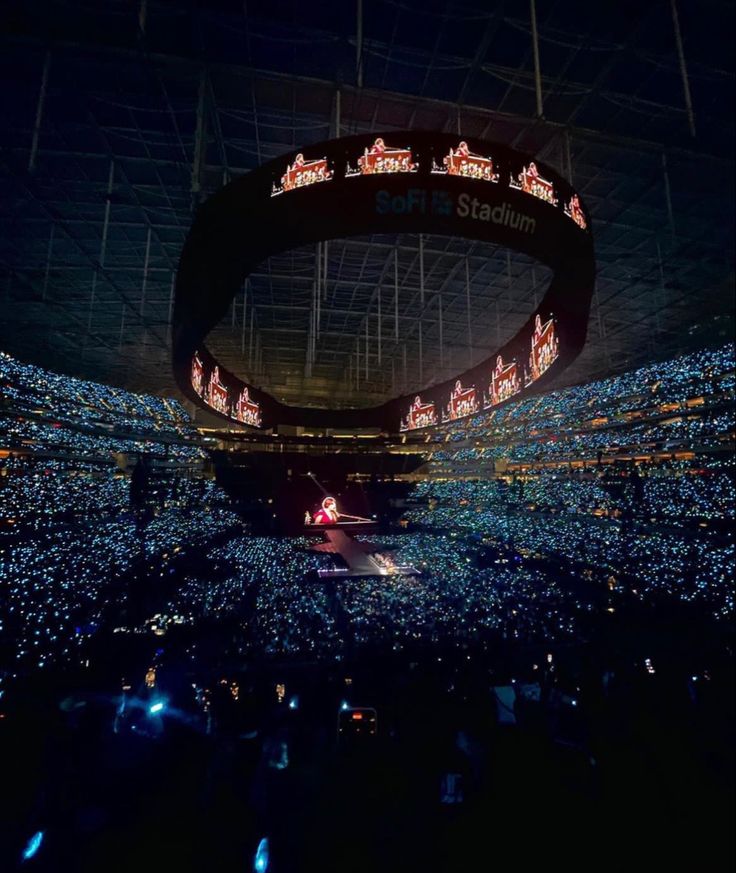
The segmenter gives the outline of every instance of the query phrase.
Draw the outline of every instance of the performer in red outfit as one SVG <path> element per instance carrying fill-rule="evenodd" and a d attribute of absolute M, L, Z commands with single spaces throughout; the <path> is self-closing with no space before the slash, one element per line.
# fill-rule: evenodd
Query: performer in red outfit
<path fill-rule="evenodd" d="M 327 496 L 322 502 L 321 509 L 316 512 L 312 520 L 312 524 L 336 524 L 340 516 L 337 507 L 336 501 L 333 497 Z"/>

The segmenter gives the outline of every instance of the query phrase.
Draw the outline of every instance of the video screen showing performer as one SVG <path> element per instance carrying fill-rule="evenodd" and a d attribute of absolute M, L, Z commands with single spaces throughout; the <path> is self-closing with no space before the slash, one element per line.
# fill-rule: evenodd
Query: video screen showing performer
<path fill-rule="evenodd" d="M 455 420 L 475 413 L 479 410 L 479 405 L 475 386 L 464 388 L 460 380 L 457 380 L 454 387 L 451 392 L 446 412 L 445 420 Z"/>
<path fill-rule="evenodd" d="M 417 429 L 438 424 L 434 401 L 424 402 L 418 394 L 410 406 L 405 419 L 402 419 L 400 423 L 400 430 L 405 431 Z"/>
<path fill-rule="evenodd" d="M 497 405 L 518 393 L 521 388 L 521 383 L 516 362 L 504 363 L 502 356 L 498 354 L 495 367 L 492 373 L 489 395 L 486 401 L 486 407 Z"/>
<path fill-rule="evenodd" d="M 441 168 L 433 161 L 432 173 L 453 175 L 490 182 L 496 182 L 500 176 L 495 172 L 492 157 L 472 153 L 465 141 L 461 141 L 456 149 L 451 148 L 448 155 L 443 158 L 443 164 Z"/>
<path fill-rule="evenodd" d="M 510 181 L 510 187 L 515 188 L 553 205 L 557 205 L 557 199 L 555 195 L 553 183 L 540 175 L 537 167 L 534 162 L 530 162 L 528 167 L 523 167 L 521 172 L 515 178 L 512 173 Z"/>
<path fill-rule="evenodd" d="M 418 165 L 415 161 L 410 148 L 397 148 L 387 146 L 382 138 L 378 137 L 370 148 L 366 147 L 362 156 L 357 159 L 357 169 L 348 164 L 345 174 L 346 178 L 361 175 L 400 173 L 413 173 L 417 171 Z"/>
<path fill-rule="evenodd" d="M 228 389 L 220 380 L 219 367 L 215 366 L 209 383 L 205 392 L 205 402 L 211 407 L 217 411 L 226 415 L 230 415 Z"/>
<path fill-rule="evenodd" d="M 583 230 L 587 229 L 587 223 L 577 194 L 573 194 L 569 202 L 565 204 L 564 210 L 565 214 L 569 217 Z"/>
<path fill-rule="evenodd" d="M 337 503 L 334 497 L 328 496 L 323 499 L 320 509 L 314 515 L 309 523 L 317 525 L 334 524 L 338 522 L 340 518 L 340 514 L 337 508 Z"/>
<path fill-rule="evenodd" d="M 331 180 L 333 175 L 326 158 L 307 161 L 302 153 L 298 153 L 295 158 L 293 164 L 288 164 L 285 173 L 281 176 L 280 185 L 273 185 L 271 196 L 273 197 L 296 189 Z"/>
<path fill-rule="evenodd" d="M 374 524 L 373 520 L 366 518 L 345 513 L 340 511 L 336 499 L 332 496 L 326 495 L 317 509 L 312 513 L 306 511 L 304 517 L 304 522 L 305 526 L 315 526 L 340 525 L 353 526 L 363 524 Z"/>
<path fill-rule="evenodd" d="M 234 410 L 234 417 L 239 421 L 244 424 L 260 428 L 261 422 L 260 405 L 250 398 L 248 386 L 244 386 L 242 390 Z"/>
<path fill-rule="evenodd" d="M 204 375 L 203 364 L 197 351 L 192 358 L 191 371 L 191 383 L 194 390 L 200 397 L 204 397 Z"/>
<path fill-rule="evenodd" d="M 529 368 L 532 381 L 536 380 L 552 365 L 559 355 L 559 340 L 556 334 L 554 320 L 552 316 L 543 324 L 541 318 L 538 313 L 535 318 L 535 324 L 531 341 L 531 349 L 529 361 Z"/>

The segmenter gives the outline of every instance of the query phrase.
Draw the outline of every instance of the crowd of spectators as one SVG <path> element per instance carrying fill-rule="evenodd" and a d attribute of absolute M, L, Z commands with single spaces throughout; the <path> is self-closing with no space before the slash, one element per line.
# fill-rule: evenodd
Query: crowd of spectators
<path fill-rule="evenodd" d="M 230 510 L 226 496 L 213 480 L 202 477 L 190 462 L 204 457 L 197 433 L 183 408 L 176 401 L 132 393 L 91 382 L 59 376 L 0 354 L 0 583 L 2 587 L 0 669 L 41 668 L 58 661 L 74 662 L 83 643 L 97 628 L 113 597 L 122 597 L 121 581 L 144 568 L 161 568 L 175 553 L 205 544 L 222 533 L 243 528 L 237 515 Z M 136 468 L 142 473 L 135 490 Z"/>
<path fill-rule="evenodd" d="M 41 452 L 47 454 L 110 458 L 113 453 L 146 453 L 177 461 L 197 460 L 204 457 L 198 434 L 185 410 L 177 400 L 135 393 L 89 381 L 58 375 L 32 365 L 24 364 L 0 352 L 0 445 L 18 452 Z"/>
<path fill-rule="evenodd" d="M 112 596 L 122 599 L 124 592 L 118 583 L 138 568 L 157 566 L 156 575 L 161 575 L 169 557 L 184 548 L 192 548 L 205 543 L 216 535 L 239 528 L 239 518 L 228 509 L 207 507 L 183 509 L 172 507 L 158 514 L 149 522 L 143 524 L 130 513 L 100 521 L 54 525 L 22 537 L 8 539 L 0 545 L 4 602 L 0 624 L 9 651 L 2 651 L 4 667 L 12 672 L 24 668 L 42 668 L 53 662 L 75 662 L 80 645 L 98 629 L 103 612 L 110 607 Z"/>
<path fill-rule="evenodd" d="M 43 667 L 54 661 L 79 659 L 80 646 L 100 625 L 130 573 L 165 574 L 175 556 L 188 552 L 198 559 L 179 569 L 155 615 L 169 615 L 195 635 L 201 624 L 231 619 L 239 629 L 240 653 L 268 658 L 341 659 L 361 648 L 398 651 L 441 643 L 461 647 L 493 636 L 530 642 L 584 640 L 592 617 L 613 613 L 623 604 L 686 603 L 719 620 L 733 616 L 733 567 L 736 551 L 730 525 L 736 514 L 734 461 L 727 444 L 733 429 L 733 411 L 726 402 L 733 392 L 733 348 L 687 357 L 598 383 L 525 400 L 439 432 L 442 442 L 429 444 L 428 477 L 412 486 L 398 529 L 369 536 L 386 576 L 322 578 L 317 571 L 334 565 L 334 556 L 311 549 L 321 537 L 254 536 L 246 532 L 220 487 L 172 458 L 172 451 L 200 453 L 182 409 L 171 402 L 63 379 L 2 357 L 3 378 L 23 376 L 26 393 L 36 392 L 48 415 L 73 404 L 77 420 L 70 425 L 25 418 L 17 413 L 20 395 L 10 397 L 17 411 L 4 419 L 7 451 L 0 468 L 0 556 L 5 597 L 2 659 L 14 669 Z M 521 461 L 538 458 L 541 450 L 562 462 L 554 465 L 522 463 L 458 477 L 456 467 L 462 460 L 492 457 Z M 580 463 L 611 447 L 666 441 L 672 435 L 685 449 Z M 136 446 L 140 484 L 108 456 L 129 443 Z M 653 421 L 627 417 L 665 402 L 685 405 Z M 85 427 L 136 425 L 135 437 L 80 430 L 82 414 Z M 589 424 L 593 417 L 606 417 L 606 428 Z M 414 567 L 420 575 L 393 571 Z M 183 430 L 175 440 L 170 428 Z"/>
<path fill-rule="evenodd" d="M 270 657 L 285 656 L 313 657 L 339 652 L 341 644 L 325 587 L 306 575 L 332 563 L 329 556 L 309 551 L 309 547 L 321 538 L 248 536 L 237 538 L 212 550 L 209 555 L 214 573 L 188 577 L 167 608 L 194 619 L 231 615 L 240 616 L 246 607 L 250 608 L 248 650 Z M 222 575 L 219 571 L 225 566 L 230 571 Z"/>
<path fill-rule="evenodd" d="M 733 343 L 720 349 L 687 355 L 618 376 L 512 402 L 469 419 L 443 425 L 432 432 L 431 441 L 438 446 L 431 456 L 438 462 L 486 461 L 491 462 L 503 459 L 512 463 L 548 462 L 572 457 L 591 460 L 628 449 L 645 447 L 662 450 L 688 445 L 700 448 L 721 448 L 733 435 L 736 424 L 733 406 L 736 362 Z"/>

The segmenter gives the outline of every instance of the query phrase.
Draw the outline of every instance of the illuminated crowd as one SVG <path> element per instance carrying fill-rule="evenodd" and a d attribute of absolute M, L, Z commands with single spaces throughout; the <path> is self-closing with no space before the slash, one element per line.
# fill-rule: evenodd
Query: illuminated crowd
<path fill-rule="evenodd" d="M 306 579 L 308 573 L 331 565 L 330 557 L 309 551 L 309 546 L 319 540 L 300 537 L 285 539 L 281 537 L 247 536 L 234 539 L 209 553 L 215 572 L 212 576 L 188 577 L 167 608 L 194 619 L 227 615 L 242 616 L 246 602 L 252 606 L 247 644 L 247 651 L 272 656 L 296 655 L 310 657 L 338 652 L 341 645 L 325 588 L 312 578 Z M 225 565 L 231 572 L 223 577 L 217 572 Z"/>
<path fill-rule="evenodd" d="M 171 399 L 134 393 L 92 382 L 55 374 L 32 365 L 23 364 L 0 352 L 0 441 L 3 446 L 23 453 L 70 454 L 92 457 L 110 457 L 115 453 L 145 453 L 182 461 L 204 458 L 197 432 L 181 404 Z"/>
<path fill-rule="evenodd" d="M 187 413 L 178 401 L 152 395 L 138 394 L 99 383 L 56 374 L 33 365 L 22 363 L 0 351 L 0 382 L 3 400 L 12 401 L 14 407 L 32 410 L 47 410 L 76 419 L 140 428 L 151 432 L 166 433 L 193 432 Z"/>
<path fill-rule="evenodd" d="M 572 457 L 595 459 L 598 453 L 615 455 L 623 447 L 639 446 L 652 447 L 697 446 L 703 448 L 724 448 L 724 435 L 733 433 L 736 423 L 733 406 L 736 363 L 733 343 L 720 349 L 687 355 L 618 376 L 512 402 L 478 416 L 441 426 L 432 433 L 431 440 L 439 446 L 432 456 L 438 461 L 498 460 L 502 458 L 512 462 L 545 462 Z"/>
<path fill-rule="evenodd" d="M 511 638 L 564 640 L 576 632 L 576 615 L 593 607 L 569 598 L 555 580 L 534 567 L 525 567 L 501 552 L 489 566 L 479 567 L 473 549 L 464 548 L 462 539 L 450 534 L 400 533 L 370 538 L 375 545 L 397 555 L 399 564 L 415 566 L 421 574 L 342 578 L 329 585 L 319 582 L 314 572 L 333 565 L 330 556 L 311 551 L 320 537 L 239 537 L 209 552 L 211 571 L 187 577 L 163 610 L 192 625 L 202 620 L 232 618 L 248 631 L 242 635 L 241 653 L 270 658 L 291 657 L 341 659 L 350 648 L 367 646 L 397 650 L 440 641 L 461 645 L 480 639 L 491 629 Z"/>
<path fill-rule="evenodd" d="M 732 618 L 735 547 L 731 528 L 736 512 L 736 468 L 733 455 L 733 347 L 686 357 L 600 382 L 511 403 L 486 415 L 440 428 L 426 448 L 426 476 L 412 485 L 394 529 L 368 535 L 380 574 L 370 577 L 320 576 L 319 570 L 336 569 L 336 557 L 312 548 L 322 537 L 256 536 L 249 532 L 217 483 L 202 476 L 200 439 L 182 407 L 174 402 L 53 375 L 0 355 L 0 571 L 4 600 L 0 616 L 5 670 L 35 669 L 59 661 L 80 662 L 88 640 L 115 619 L 131 578 L 175 575 L 155 613 L 119 631 L 165 633 L 172 623 L 194 633 L 213 622 L 230 622 L 234 652 L 243 657 L 341 660 L 358 651 L 402 651 L 440 644 L 461 647 L 493 638 L 532 642 L 585 640 L 595 622 L 634 604 L 683 603 L 719 620 Z M 143 456 L 149 465 L 144 492 L 133 499 L 134 467 Z"/>
<path fill-rule="evenodd" d="M 0 583 L 2 590 L 0 633 L 8 643 L 3 649 L 3 668 L 12 671 L 46 666 L 57 661 L 75 663 L 86 640 L 99 628 L 104 615 L 124 593 L 124 583 L 134 572 L 168 573 L 168 562 L 179 552 L 207 543 L 222 533 L 243 529 L 239 517 L 228 508 L 226 497 L 213 481 L 200 476 L 198 463 L 205 456 L 187 413 L 176 401 L 132 393 L 86 381 L 59 376 L 0 354 Z M 153 464 L 138 500 L 131 499 L 131 473 L 141 456 Z"/>
<path fill-rule="evenodd" d="M 488 499 L 488 483 L 465 482 L 463 505 L 457 504 L 455 483 L 447 483 L 447 489 L 437 482 L 432 489 L 433 499 L 425 504 L 421 502 L 407 512 L 407 518 L 420 529 L 479 535 L 499 544 L 508 544 L 525 557 L 534 558 L 603 579 L 612 580 L 612 587 L 624 587 L 642 600 L 656 600 L 664 596 L 701 603 L 716 617 L 732 616 L 734 603 L 734 582 L 733 567 L 736 551 L 731 529 L 713 529 L 703 520 L 694 528 L 663 526 L 646 518 L 634 519 L 612 515 L 600 517 L 593 514 L 575 496 L 563 512 L 529 511 Z M 549 488 L 554 489 L 559 483 L 551 480 Z M 729 516 L 734 515 L 731 502 Z"/>

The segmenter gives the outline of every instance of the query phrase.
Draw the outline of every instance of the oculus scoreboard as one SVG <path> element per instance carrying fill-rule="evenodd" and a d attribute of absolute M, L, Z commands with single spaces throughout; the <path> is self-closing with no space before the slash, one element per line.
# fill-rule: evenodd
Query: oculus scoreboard
<path fill-rule="evenodd" d="M 595 277 L 594 249 L 588 213 L 577 192 L 555 171 L 503 145 L 445 134 L 414 131 L 350 137 L 309 146 L 264 165 L 218 191 L 199 209 L 183 250 L 177 275 L 173 324 L 173 367 L 178 384 L 189 399 L 222 417 L 255 428 L 272 428 L 280 424 L 333 427 L 369 427 L 394 432 L 427 428 L 475 414 L 545 385 L 577 356 L 584 344 Z M 428 233 L 491 242 L 528 255 L 550 268 L 553 276 L 537 308 L 514 337 L 485 360 L 448 380 L 368 409 L 317 409 L 286 405 L 227 371 L 206 349 L 206 335 L 223 318 L 246 277 L 270 256 L 310 243 L 373 233 Z"/>

